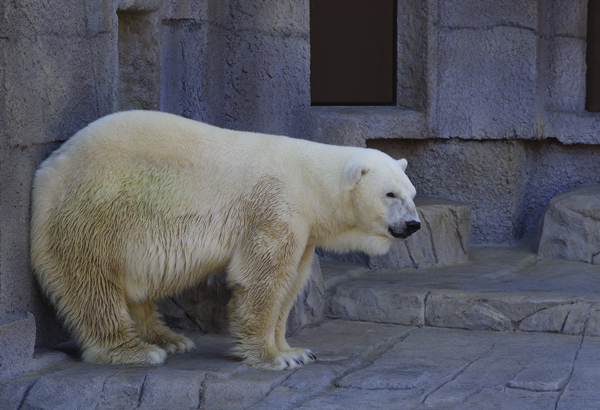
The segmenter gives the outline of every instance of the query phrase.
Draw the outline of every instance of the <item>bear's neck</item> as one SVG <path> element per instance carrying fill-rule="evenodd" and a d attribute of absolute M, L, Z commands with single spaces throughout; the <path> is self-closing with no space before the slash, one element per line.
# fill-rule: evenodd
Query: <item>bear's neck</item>
<path fill-rule="evenodd" d="M 352 147 L 343 147 L 318 144 L 318 148 L 300 157 L 304 178 L 303 196 L 305 196 L 303 203 L 307 204 L 304 217 L 310 222 L 310 229 L 309 240 L 311 245 L 326 247 L 331 247 L 330 243 L 333 238 L 341 238 L 356 230 L 356 216 L 352 202 L 351 191 L 342 189 L 342 175 L 347 162 L 355 154 L 357 149 Z"/>

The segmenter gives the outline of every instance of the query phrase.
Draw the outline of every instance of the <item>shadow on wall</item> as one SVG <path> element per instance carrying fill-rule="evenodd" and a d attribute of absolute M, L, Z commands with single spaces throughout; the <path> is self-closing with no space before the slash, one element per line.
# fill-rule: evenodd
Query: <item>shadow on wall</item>
<path fill-rule="evenodd" d="M 418 140 L 375 139 L 367 141 L 367 147 L 378 149 L 396 158 L 408 158 L 407 174 L 417 189 L 419 195 L 441 197 L 467 203 L 471 207 L 473 214 L 472 244 L 511 244 L 526 236 L 535 235 L 540 217 L 548 201 L 556 195 L 577 186 L 592 183 L 600 183 L 600 146 L 579 144 L 565 145 L 554 139 L 539 141 L 515 140 L 480 140 L 444 139 Z"/>

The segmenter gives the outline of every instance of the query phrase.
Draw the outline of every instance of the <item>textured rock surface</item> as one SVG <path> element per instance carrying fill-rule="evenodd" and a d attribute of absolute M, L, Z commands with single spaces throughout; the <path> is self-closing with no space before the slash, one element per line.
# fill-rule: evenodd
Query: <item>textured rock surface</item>
<path fill-rule="evenodd" d="M 559 259 L 582 262 L 593 264 L 600 264 L 600 185 L 581 187 L 565 192 L 551 199 L 547 206 L 540 223 L 538 238 L 538 256 L 542 259 Z"/>
<path fill-rule="evenodd" d="M 394 243 L 386 255 L 369 257 L 368 266 L 373 269 L 390 269 L 406 267 L 422 267 L 434 265 L 446 265 L 461 262 L 468 260 L 469 248 L 471 233 L 471 210 L 466 204 L 439 198 L 417 197 L 415 201 L 422 224 L 421 229 L 410 237 L 406 241 Z"/>
<path fill-rule="evenodd" d="M 29 365 L 34 353 L 35 329 L 35 321 L 33 316 L 30 312 L 29 314 L 6 314 L 0 317 L 0 377 L 6 377 L 13 376 L 29 369 Z"/>
<path fill-rule="evenodd" d="M 69 360 L 44 371 L 0 380 L 0 408 L 8 410 L 27 409 L 54 409 L 66 410 L 86 408 L 109 409 L 249 409 L 256 410 L 279 409 L 377 409 L 404 408 L 493 410 L 498 408 L 548 410 L 592 409 L 597 407 L 600 388 L 600 338 L 550 334 L 471 331 L 452 329 L 407 327 L 399 325 L 335 320 L 304 329 L 301 334 L 290 339 L 292 346 L 309 346 L 318 356 L 320 361 L 293 371 L 272 372 L 252 370 L 226 356 L 232 340 L 222 335 L 189 335 L 196 343 L 197 351 L 181 355 L 170 355 L 163 366 L 109 366 L 87 365 L 75 360 Z"/>
<path fill-rule="evenodd" d="M 186 331 L 226 333 L 228 328 L 227 304 L 231 296 L 231 291 L 227 288 L 225 274 L 221 273 L 210 278 L 205 282 L 177 296 L 163 299 L 159 304 L 159 309 L 167 323 L 172 326 Z M 305 288 L 296 301 L 289 314 L 287 325 L 287 334 L 289 335 L 297 332 L 302 326 L 319 321 L 323 318 L 323 310 L 325 305 L 323 280 L 318 257 L 315 256 L 311 268 L 312 272 Z"/>

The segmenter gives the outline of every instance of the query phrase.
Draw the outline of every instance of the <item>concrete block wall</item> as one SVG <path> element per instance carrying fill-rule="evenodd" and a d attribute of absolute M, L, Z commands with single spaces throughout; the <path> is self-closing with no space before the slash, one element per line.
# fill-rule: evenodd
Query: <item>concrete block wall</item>
<path fill-rule="evenodd" d="M 0 265 L 0 315 L 34 313 L 38 345 L 48 345 L 66 336 L 58 329 L 53 312 L 35 287 L 28 264 L 28 227 L 32 174 L 47 154 L 89 122 L 114 111 L 131 108 L 158 109 L 230 128 L 281 134 L 328 143 L 376 147 L 409 159 L 408 171 L 421 195 L 439 196 L 468 203 L 473 208 L 473 243 L 506 244 L 534 232 L 546 201 L 558 193 L 584 183 L 600 183 L 600 115 L 585 112 L 585 67 L 587 0 L 486 1 L 482 0 L 398 0 L 398 104 L 386 107 L 310 107 L 310 39 L 309 0 L 102 0 L 93 2 L 24 0 L 17 2 L 0 2 Z"/>
<path fill-rule="evenodd" d="M 379 148 L 397 157 L 406 157 L 410 163 L 407 171 L 420 195 L 439 196 L 467 203 L 473 208 L 473 244 L 511 244 L 527 235 L 534 235 L 544 206 L 556 194 L 583 184 L 598 183 L 600 176 L 598 157 L 600 142 L 600 114 L 585 112 L 587 0 L 540 0 L 529 2 L 510 0 L 491 2 L 479 0 L 433 0 L 417 3 L 404 0 L 399 2 L 398 103 L 393 107 L 311 107 L 312 128 L 309 138 L 322 142 Z M 407 66 L 402 61 L 411 61 L 413 88 L 401 86 L 406 78 Z"/>

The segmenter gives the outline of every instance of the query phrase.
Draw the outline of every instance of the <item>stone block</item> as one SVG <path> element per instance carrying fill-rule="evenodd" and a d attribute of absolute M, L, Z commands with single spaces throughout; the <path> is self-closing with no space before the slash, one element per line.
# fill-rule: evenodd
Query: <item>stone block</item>
<path fill-rule="evenodd" d="M 29 313 L 25 314 L 5 314 L 0 317 L 0 377 L 6 377 L 13 376 L 28 370 L 34 353 L 36 328 L 33 314 Z"/>
<path fill-rule="evenodd" d="M 99 117 L 114 111 L 114 89 L 118 76 L 113 63 L 117 60 L 116 33 L 110 30 L 112 22 L 110 10 L 95 10 L 91 5 L 88 12 L 93 15 L 88 19 L 84 12 L 87 7 L 66 2 L 56 7 L 44 6 L 40 3 L 28 1 L 28 5 L 8 12 L 16 12 L 11 21 L 11 27 L 26 27 L 34 33 L 22 33 L 18 31 L 9 34 L 3 50 L 5 56 L 3 97 L 5 125 L 11 145 L 24 146 L 66 139 L 81 128 Z M 92 32 L 90 28 L 96 28 L 98 32 Z"/>
<path fill-rule="evenodd" d="M 577 37 L 585 40 L 587 33 L 587 10 L 588 0 L 578 0 L 566 2 L 559 0 L 550 0 L 543 3 L 546 12 L 545 19 L 546 17 L 547 30 L 555 35 L 565 37 Z"/>
<path fill-rule="evenodd" d="M 518 328 L 523 331 L 544 331 L 560 333 L 561 332 L 572 309 L 572 305 L 558 305 L 545 309 L 543 309 L 522 320 Z"/>
<path fill-rule="evenodd" d="M 158 303 L 159 309 L 165 320 L 170 326 L 190 331 L 199 331 L 218 333 L 227 333 L 228 325 L 227 305 L 231 296 L 231 292 L 227 285 L 226 276 L 223 272 L 212 277 L 197 286 L 171 298 L 166 298 Z M 312 272 L 305 288 L 301 293 L 290 311 L 287 324 L 287 334 L 291 335 L 298 331 L 301 327 L 321 320 L 325 303 L 323 279 L 318 258 L 315 254 L 311 268 Z"/>
<path fill-rule="evenodd" d="M 310 139 L 320 142 L 336 145 L 347 145 L 364 147 L 368 139 L 415 138 L 425 138 L 429 135 L 425 113 L 404 109 L 397 107 L 384 107 L 323 106 L 321 107 L 311 107 L 312 125 Z"/>
<path fill-rule="evenodd" d="M 479 330 L 510 331 L 514 330 L 514 326 L 511 320 L 504 313 L 482 301 L 474 300 L 465 295 L 448 295 L 441 293 L 431 293 L 427 300 L 425 323 L 428 326 L 456 328 Z"/>
<path fill-rule="evenodd" d="M 471 211 L 468 205 L 458 202 L 439 198 L 417 197 L 415 201 L 422 224 L 421 229 L 410 237 L 406 241 L 394 243 L 386 255 L 369 257 L 368 266 L 373 269 L 392 269 L 406 267 L 422 267 L 436 265 L 446 265 L 461 262 L 468 260 L 469 246 L 471 234 Z"/>
<path fill-rule="evenodd" d="M 236 33 L 227 42 L 224 73 L 227 86 L 225 93 L 225 127 L 229 128 L 306 138 L 308 131 L 308 112 L 310 104 L 310 60 L 308 34 L 283 37 L 266 35 L 260 32 L 250 37 L 247 32 Z"/>
<path fill-rule="evenodd" d="M 590 307 L 589 318 L 585 332 L 585 334 L 589 336 L 600 336 L 600 303 L 595 303 Z"/>
<path fill-rule="evenodd" d="M 225 380 L 221 380 L 216 378 L 208 378 L 203 387 L 202 408 L 211 409 L 228 409 L 235 410 L 247 409 L 267 395 L 278 385 L 289 376 L 286 372 L 258 372 L 244 369 L 242 373 Z"/>
<path fill-rule="evenodd" d="M 384 323 L 392 323 L 413 326 L 424 326 L 424 316 L 425 298 L 428 290 L 401 290 L 396 286 L 386 282 L 370 282 L 363 279 L 344 283 L 336 287 L 329 297 L 327 316 L 331 318 L 345 319 Z"/>
<path fill-rule="evenodd" d="M 590 303 L 582 302 L 574 302 L 572 297 L 553 294 L 538 293 L 528 296 L 516 293 L 504 293 L 500 292 L 488 293 L 484 292 L 475 294 L 438 290 L 430 293 L 426 299 L 425 314 L 425 325 L 433 326 L 479 330 L 511 331 L 516 330 L 531 332 L 545 332 L 574 334 L 593 333 L 594 323 L 590 309 Z"/>
<path fill-rule="evenodd" d="M 586 82 L 586 51 L 587 43 L 585 38 L 561 37 L 557 36 L 547 40 L 549 43 L 549 57 L 548 83 L 547 87 L 548 97 L 548 105 L 559 111 L 573 113 L 580 113 L 585 111 Z M 581 122 L 576 128 L 583 128 Z"/>
<path fill-rule="evenodd" d="M 488 29 L 449 29 L 441 31 L 439 41 L 437 99 L 445 102 L 439 105 L 437 114 L 438 128 L 438 137 L 443 138 L 457 137 L 478 139 L 497 138 L 532 138 L 536 136 L 535 121 L 537 45 L 537 35 L 530 29 L 502 26 L 494 26 Z"/>
<path fill-rule="evenodd" d="M 97 410 L 106 409 L 106 410 L 127 409 L 137 408 L 140 403 L 140 399 L 144 390 L 144 384 L 147 379 L 150 369 L 142 366 L 124 366 L 124 368 L 120 368 L 116 373 L 108 377 L 103 383 L 102 393 Z"/>
<path fill-rule="evenodd" d="M 303 35 L 308 34 L 310 29 L 309 22 L 309 8 L 307 2 L 299 2 L 295 0 L 262 0 L 258 1 L 238 0 L 234 0 L 230 2 L 229 12 L 234 29 L 247 32 L 252 31 L 273 36 L 289 36 L 301 34 Z"/>
<path fill-rule="evenodd" d="M 4 410 L 20 410 L 22 405 L 23 400 L 39 377 L 39 375 L 33 374 L 27 374 L 19 377 L 7 378 L 0 378 L 0 408 Z"/>
<path fill-rule="evenodd" d="M 600 264 L 600 185 L 578 187 L 561 194 L 551 199 L 546 207 L 539 226 L 537 251 L 539 259 L 558 259 L 596 264 Z"/>

